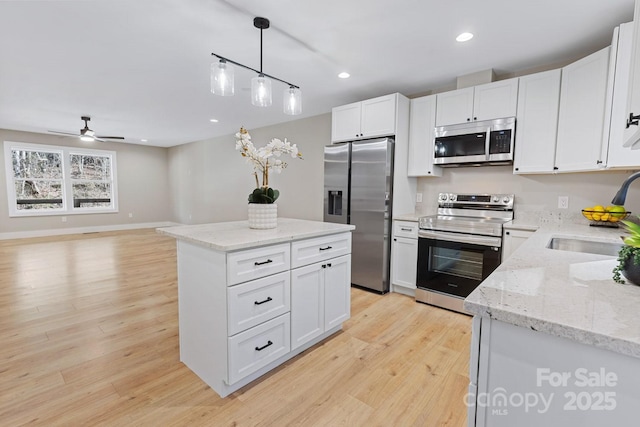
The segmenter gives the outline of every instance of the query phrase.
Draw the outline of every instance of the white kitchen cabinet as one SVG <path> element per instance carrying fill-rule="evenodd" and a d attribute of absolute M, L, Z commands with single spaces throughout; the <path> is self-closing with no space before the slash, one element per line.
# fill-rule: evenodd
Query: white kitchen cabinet
<path fill-rule="evenodd" d="M 408 176 L 442 176 L 442 168 L 433 165 L 434 153 L 434 136 L 436 105 L 436 95 L 431 95 L 413 99 L 410 102 L 410 114 L 409 145 L 408 165 L 407 170 Z"/>
<path fill-rule="evenodd" d="M 468 427 L 498 427 L 571 426 L 592 427 L 607 425 L 616 426 L 630 425 L 637 416 L 637 409 L 640 404 L 640 394 L 637 385 L 640 380 L 640 371 L 637 358 L 541 332 L 535 331 L 535 323 L 528 327 L 521 327 L 484 317 L 475 316 L 473 321 L 471 355 L 470 372 L 470 393 L 465 398 L 468 408 Z"/>
<path fill-rule="evenodd" d="M 512 255 L 515 250 L 530 237 L 535 231 L 531 230 L 511 229 L 506 229 L 505 227 L 503 234 L 503 240 L 501 261 L 503 262 Z"/>
<path fill-rule="evenodd" d="M 520 77 L 518 94 L 516 146 L 514 164 L 514 173 L 553 173 L 555 164 L 556 140 L 560 94 L 561 70 L 558 69 Z"/>
<path fill-rule="evenodd" d="M 629 98 L 629 87 L 634 27 L 633 23 L 625 23 L 616 28 L 612 42 L 610 77 L 612 83 L 610 126 L 608 142 L 603 149 L 606 157 L 606 165 L 607 169 L 618 168 L 635 168 L 640 167 L 640 150 L 624 146 L 625 142 L 629 140 L 636 131 L 636 126 L 626 127 L 628 116 L 626 112 Z"/>
<path fill-rule="evenodd" d="M 391 277 L 392 291 L 409 295 L 415 296 L 417 269 L 418 243 L 418 222 L 406 221 L 394 221 L 393 226 L 394 232 L 391 250 Z"/>
<path fill-rule="evenodd" d="M 312 228 L 314 237 L 308 238 L 303 232 L 310 222 L 298 222 L 291 226 L 305 237 L 292 237 L 291 242 L 260 245 L 267 237 L 255 235 L 256 245 L 234 250 L 216 250 L 209 246 L 194 243 L 195 238 L 190 233 L 186 241 L 179 238 L 177 245 L 180 360 L 223 398 L 340 329 L 341 324 L 350 317 L 351 232 L 326 232 L 326 224 L 320 222 Z M 241 240 L 249 232 L 244 224 L 238 231 Z M 287 219 L 282 219 L 279 225 L 286 232 Z M 215 237 L 218 233 L 213 229 L 203 235 Z M 220 228 L 229 235 L 229 227 Z M 229 238 L 225 237 L 224 244 L 229 244 Z M 205 240 L 205 244 L 218 243 Z"/>
<path fill-rule="evenodd" d="M 351 266 L 350 256 L 346 255 L 291 270 L 291 277 L 292 288 L 291 297 L 291 316 L 292 320 L 291 337 L 292 349 L 295 349 L 339 325 L 350 317 L 350 300 Z"/>
<path fill-rule="evenodd" d="M 629 87 L 625 118 L 628 119 L 630 115 L 636 116 L 640 115 L 640 25 L 635 25 L 633 31 L 632 45 L 631 49 Z M 625 147 L 630 147 L 634 149 L 640 149 L 640 126 L 636 125 L 631 125 L 629 129 L 633 129 L 629 135 L 625 135 L 626 139 L 623 145 Z M 640 0 L 635 0 L 634 22 L 640 22 Z"/>
<path fill-rule="evenodd" d="M 437 97 L 436 126 L 441 126 L 481 120 L 486 120 L 516 116 L 518 93 L 518 78 L 514 78 L 438 94 Z"/>
<path fill-rule="evenodd" d="M 567 66 L 562 69 L 561 89 L 555 166 L 556 172 L 569 172 L 599 170 L 605 166 L 602 157 L 602 147 L 608 137 L 608 129 L 605 129 L 605 116 L 610 110 L 606 102 L 610 52 L 611 48 L 607 47 Z"/>
<path fill-rule="evenodd" d="M 396 128 L 396 119 L 397 93 L 367 100 L 338 107 L 332 108 L 332 142 L 339 142 L 370 138 L 382 136 L 390 136 L 395 134 Z"/>

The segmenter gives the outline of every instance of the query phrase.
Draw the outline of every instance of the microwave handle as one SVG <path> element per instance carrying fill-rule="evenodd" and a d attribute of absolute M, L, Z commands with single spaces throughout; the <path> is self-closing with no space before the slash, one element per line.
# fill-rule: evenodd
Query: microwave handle
<path fill-rule="evenodd" d="M 490 157 L 490 143 L 491 131 L 491 127 L 488 127 L 486 132 L 485 147 L 486 160 L 489 161 Z"/>

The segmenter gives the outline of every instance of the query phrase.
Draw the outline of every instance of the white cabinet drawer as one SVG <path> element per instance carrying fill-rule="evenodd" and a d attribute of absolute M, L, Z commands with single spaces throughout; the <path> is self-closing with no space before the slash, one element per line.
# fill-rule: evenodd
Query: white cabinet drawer
<path fill-rule="evenodd" d="M 228 339 L 228 353 L 229 373 L 228 384 L 232 384 L 285 355 L 290 351 L 290 315 L 287 313 L 234 336 Z"/>
<path fill-rule="evenodd" d="M 290 269 L 290 243 L 285 243 L 266 247 L 253 249 L 229 253 L 227 256 L 227 283 L 229 286 L 263 277 Z"/>
<path fill-rule="evenodd" d="M 311 264 L 351 253 L 351 232 L 298 241 L 294 241 L 291 245 L 292 257 L 291 263 L 293 268 Z"/>
<path fill-rule="evenodd" d="M 394 237 L 404 237 L 418 239 L 418 230 L 419 226 L 418 222 L 404 221 L 394 221 Z"/>
<path fill-rule="evenodd" d="M 290 311 L 290 275 L 288 271 L 227 288 L 228 320 L 228 334 L 231 336 L 285 313 Z"/>

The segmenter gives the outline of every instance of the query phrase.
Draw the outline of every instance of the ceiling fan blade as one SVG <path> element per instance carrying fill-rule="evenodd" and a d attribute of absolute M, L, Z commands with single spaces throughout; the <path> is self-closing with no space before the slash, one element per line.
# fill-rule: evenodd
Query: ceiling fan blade
<path fill-rule="evenodd" d="M 62 132 L 58 131 L 48 130 L 48 132 L 53 133 L 65 135 L 80 136 L 76 133 L 74 133 Z"/>
<path fill-rule="evenodd" d="M 126 137 L 114 136 L 97 136 L 94 138 L 105 139 L 113 139 L 124 140 L 125 138 Z"/>

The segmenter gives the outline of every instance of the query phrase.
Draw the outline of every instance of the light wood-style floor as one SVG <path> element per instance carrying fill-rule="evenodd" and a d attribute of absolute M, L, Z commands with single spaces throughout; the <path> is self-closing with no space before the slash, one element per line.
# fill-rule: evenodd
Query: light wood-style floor
<path fill-rule="evenodd" d="M 175 241 L 149 230 L 132 231 L 6 241 L 0 241 L 0 426 L 36 425 L 85 426 L 89 425 L 144 426 L 464 426 L 467 412 L 463 399 L 468 387 L 468 361 L 471 319 L 465 316 L 414 302 L 411 298 L 396 294 L 379 295 L 352 289 L 352 317 L 340 332 L 223 400 L 179 361 L 177 291 Z"/>

